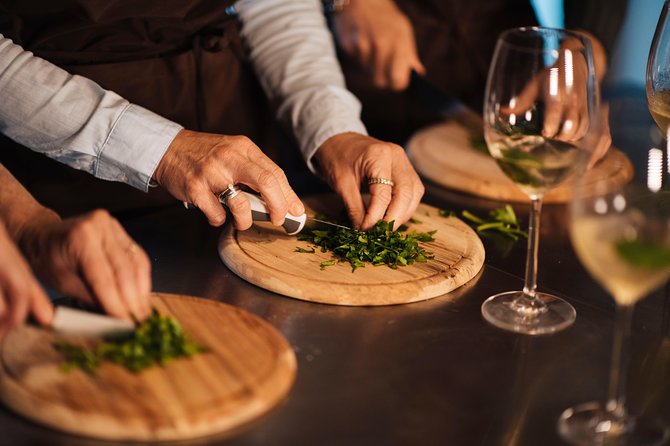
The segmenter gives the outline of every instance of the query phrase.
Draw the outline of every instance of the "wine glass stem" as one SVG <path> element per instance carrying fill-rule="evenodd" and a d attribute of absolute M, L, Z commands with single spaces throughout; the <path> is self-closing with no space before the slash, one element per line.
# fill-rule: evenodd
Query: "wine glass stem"
<path fill-rule="evenodd" d="M 630 335 L 632 315 L 634 306 L 617 304 L 616 309 L 616 317 L 614 329 L 614 337 L 612 349 L 612 360 L 610 374 L 610 378 L 608 399 L 606 409 L 617 418 L 621 420 L 625 417 L 625 392 L 627 372 L 627 365 L 629 360 L 630 346 Z"/>
<path fill-rule="evenodd" d="M 529 232 L 527 250 L 526 260 L 525 279 L 523 293 L 532 300 L 535 300 L 535 295 L 537 284 L 538 245 L 539 243 L 539 229 L 542 204 L 542 196 L 531 196 L 531 206 L 529 218 Z"/>

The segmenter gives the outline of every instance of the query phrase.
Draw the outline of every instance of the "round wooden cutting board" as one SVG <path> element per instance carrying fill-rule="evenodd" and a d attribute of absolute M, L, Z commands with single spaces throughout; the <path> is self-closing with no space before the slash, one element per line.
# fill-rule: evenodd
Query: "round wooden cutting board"
<path fill-rule="evenodd" d="M 66 373 L 59 369 L 64 360 L 52 345 L 58 336 L 49 330 L 26 326 L 8 333 L 2 343 L 0 353 L 0 397 L 6 405 L 28 418 L 56 429 L 80 435 L 110 440 L 181 440 L 225 432 L 262 415 L 278 403 L 288 392 L 295 378 L 296 358 L 290 346 L 279 332 L 260 318 L 241 309 L 214 301 L 184 296 L 156 294 L 152 302 L 161 314 L 174 316 L 193 340 L 209 347 L 212 351 L 181 359 L 134 374 L 115 364 L 103 363 L 96 377 L 77 369 Z"/>
<path fill-rule="evenodd" d="M 436 230 L 435 241 L 422 244 L 426 250 L 434 253 L 435 258 L 424 263 L 418 263 L 393 270 L 386 266 L 367 265 L 354 271 L 347 261 L 320 270 L 320 263 L 333 258 L 331 253 L 323 253 L 317 248 L 314 254 L 295 252 L 296 247 L 308 248 L 313 245 L 286 234 L 280 229 L 267 224 L 256 224 L 251 229 L 240 232 L 228 226 L 220 238 L 219 251 L 223 262 L 237 275 L 258 286 L 283 295 L 309 301 L 331 304 L 361 306 L 400 304 L 425 300 L 448 293 L 472 279 L 482 268 L 485 255 L 482 243 L 473 230 L 459 219 L 453 217 L 447 218 L 439 216 L 436 208 L 421 204 L 415 214 L 416 223 L 409 223 L 409 229 L 421 232 Z M 308 215 L 322 214 L 338 215 L 343 206 L 334 195 L 308 197 L 305 201 Z"/>
<path fill-rule="evenodd" d="M 419 174 L 435 183 L 448 188 L 491 199 L 515 202 L 528 202 L 529 198 L 505 175 L 492 157 L 472 148 L 471 141 L 472 135 L 481 135 L 481 129 L 478 133 L 455 119 L 444 123 L 429 127 L 418 132 L 412 137 L 407 146 L 408 155 Z M 607 179 L 613 184 L 624 184 L 631 180 L 633 175 L 633 166 L 625 154 L 613 147 L 602 160 L 586 173 L 588 179 L 594 182 Z M 547 193 L 543 199 L 544 203 L 560 203 L 568 201 L 570 196 L 570 180 Z"/>

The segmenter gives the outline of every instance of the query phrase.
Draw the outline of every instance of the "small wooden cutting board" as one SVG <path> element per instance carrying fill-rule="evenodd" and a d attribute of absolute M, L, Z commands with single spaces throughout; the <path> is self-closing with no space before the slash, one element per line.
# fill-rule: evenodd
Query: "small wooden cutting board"
<path fill-rule="evenodd" d="M 288 392 L 295 378 L 296 358 L 290 346 L 279 332 L 260 318 L 241 309 L 214 301 L 185 296 L 155 294 L 152 302 L 161 314 L 174 316 L 193 340 L 209 347 L 212 351 L 181 359 L 134 374 L 115 364 L 103 363 L 97 376 L 91 376 L 78 369 L 65 373 L 59 369 L 64 361 L 62 355 L 52 347 L 58 335 L 47 329 L 25 326 L 8 333 L 0 347 L 0 397 L 7 406 L 28 418 L 56 429 L 80 435 L 110 440 L 181 440 L 225 432 L 262 415 L 278 403 Z"/>
<path fill-rule="evenodd" d="M 435 230 L 434 241 L 421 244 L 426 250 L 434 253 L 435 259 L 395 269 L 384 266 L 367 265 L 353 272 L 348 262 L 342 262 L 321 270 L 320 263 L 333 258 L 331 253 L 323 253 L 317 248 L 314 254 L 294 252 L 296 247 L 308 248 L 313 245 L 286 234 L 280 229 L 267 224 L 258 224 L 245 231 L 236 231 L 230 226 L 225 229 L 219 243 L 219 252 L 224 263 L 237 275 L 258 286 L 283 295 L 309 301 L 329 304 L 360 306 L 400 304 L 421 301 L 445 294 L 457 288 L 476 276 L 482 267 L 485 255 L 483 245 L 474 231 L 467 225 L 455 217 L 446 218 L 439 216 L 436 208 L 421 203 L 415 213 L 416 223 L 409 223 L 409 230 L 424 232 Z M 343 204 L 333 195 L 310 197 L 304 201 L 308 215 L 322 214 L 338 216 Z"/>
<path fill-rule="evenodd" d="M 445 187 L 478 196 L 502 201 L 521 202 L 528 202 L 529 198 L 505 175 L 492 157 L 473 148 L 471 142 L 472 135 L 481 135 L 481 130 L 477 131 L 457 120 L 451 120 L 444 123 L 429 127 L 418 132 L 412 137 L 407 146 L 408 155 L 419 174 L 430 181 Z M 625 184 L 631 180 L 634 172 L 632 164 L 626 155 L 617 149 L 611 148 L 605 157 L 586 173 L 587 179 L 594 182 L 608 179 L 611 184 Z M 549 192 L 543 198 L 544 203 L 566 203 L 570 197 L 570 181 L 568 180 Z"/>

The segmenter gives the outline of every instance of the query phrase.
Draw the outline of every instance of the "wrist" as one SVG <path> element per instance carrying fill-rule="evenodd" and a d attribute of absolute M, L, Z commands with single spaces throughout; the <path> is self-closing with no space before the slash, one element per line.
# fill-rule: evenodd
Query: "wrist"
<path fill-rule="evenodd" d="M 61 220 L 60 216 L 55 212 L 47 208 L 43 208 L 33 213 L 34 214 L 21 225 L 15 229 L 13 236 L 16 243 L 30 264 L 35 268 L 39 259 L 45 256 L 45 248 L 49 235 Z"/>

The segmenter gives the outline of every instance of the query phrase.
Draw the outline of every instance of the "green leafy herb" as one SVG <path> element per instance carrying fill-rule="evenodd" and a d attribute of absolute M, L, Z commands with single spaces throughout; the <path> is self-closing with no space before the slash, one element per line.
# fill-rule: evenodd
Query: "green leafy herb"
<path fill-rule="evenodd" d="M 190 357 L 197 353 L 207 351 L 208 348 L 191 341 L 186 337 L 181 326 L 174 318 L 167 316 L 162 316 L 154 309 L 151 316 L 136 328 L 134 332 L 128 336 L 105 341 L 94 347 L 76 345 L 66 341 L 57 342 L 55 346 L 65 357 L 68 362 L 61 368 L 66 372 L 77 367 L 88 373 L 94 374 L 103 360 L 116 363 L 135 373 L 157 364 L 163 365 L 176 358 L 183 357 Z"/>
<path fill-rule="evenodd" d="M 489 214 L 488 218 L 483 218 L 478 216 L 467 210 L 462 211 L 461 216 L 479 233 L 490 231 L 494 231 L 512 239 L 517 240 L 521 237 L 528 237 L 528 233 L 520 228 L 514 209 L 508 204 L 501 208 L 493 209 Z M 456 213 L 452 211 L 439 209 L 439 215 L 443 217 L 449 217 L 456 216 Z"/>
<path fill-rule="evenodd" d="M 619 255 L 632 265 L 642 268 L 649 269 L 660 269 L 670 266 L 670 250 L 665 247 L 652 244 L 637 240 L 629 241 L 625 240 L 616 243 L 616 249 Z"/>
<path fill-rule="evenodd" d="M 300 247 L 296 247 L 294 251 L 294 252 L 305 253 L 315 253 L 315 251 L 314 247 L 312 247 L 309 249 L 305 249 Z"/>
<path fill-rule="evenodd" d="M 409 219 L 410 223 L 415 224 L 422 224 L 423 222 L 419 220 L 414 218 L 411 218 Z"/>
<path fill-rule="evenodd" d="M 455 212 L 450 210 L 438 209 L 438 215 L 445 218 L 457 216 Z"/>
<path fill-rule="evenodd" d="M 404 234 L 399 230 L 394 232 L 393 228 L 394 222 L 379 221 L 370 231 L 360 231 L 352 229 L 332 228 L 308 231 L 298 234 L 298 239 L 309 242 L 319 247 L 322 252 L 332 252 L 337 258 L 320 263 L 321 269 L 334 265 L 339 261 L 349 262 L 352 268 L 352 272 L 368 263 L 375 265 L 385 265 L 394 269 L 400 266 L 410 265 L 416 262 L 424 262 L 435 257 L 432 253 L 427 251 L 420 246 L 420 242 L 429 242 L 434 240 L 433 235 L 436 231 L 426 232 L 418 232 L 414 231 Z"/>

